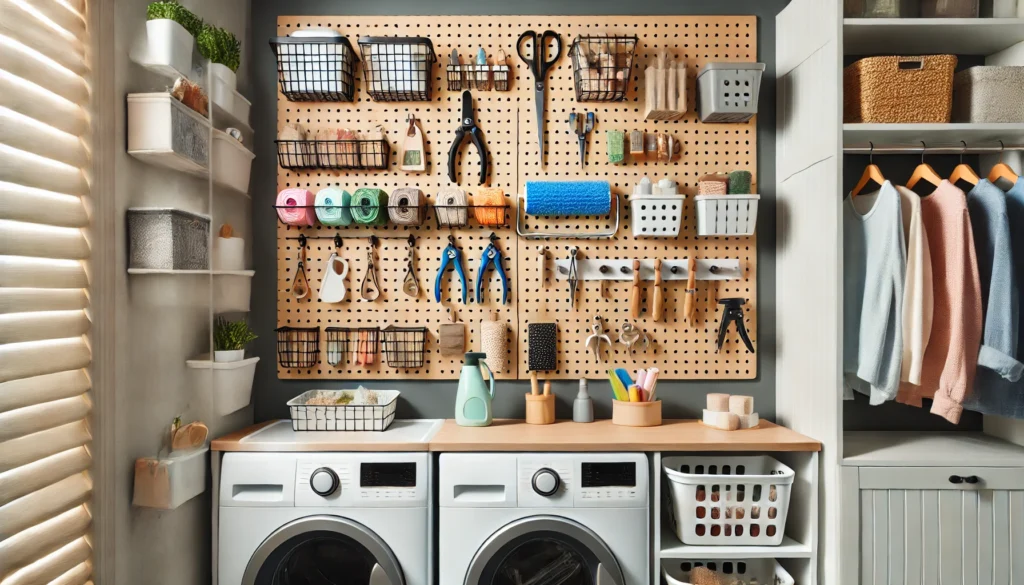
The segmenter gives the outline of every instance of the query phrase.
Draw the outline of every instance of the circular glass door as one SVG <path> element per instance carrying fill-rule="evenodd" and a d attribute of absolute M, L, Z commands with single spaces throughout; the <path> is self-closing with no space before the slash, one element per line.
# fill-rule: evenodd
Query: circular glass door
<path fill-rule="evenodd" d="M 246 568 L 242 581 L 242 585 L 404 585 L 404 580 L 397 560 L 390 549 L 378 536 L 361 524 L 344 518 L 331 516 L 315 516 L 297 520 L 283 526 L 268 537 L 257 549 Z"/>

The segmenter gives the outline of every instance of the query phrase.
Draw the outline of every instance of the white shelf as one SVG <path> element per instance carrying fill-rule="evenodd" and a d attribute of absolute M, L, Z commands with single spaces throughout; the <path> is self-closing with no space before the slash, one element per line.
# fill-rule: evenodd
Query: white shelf
<path fill-rule="evenodd" d="M 1024 448 L 981 433 L 963 432 L 930 433 L 924 432 L 898 432 L 844 432 L 843 456 L 842 465 L 872 467 L 941 466 L 1024 467 Z"/>
<path fill-rule="evenodd" d="M 151 269 L 129 268 L 127 273 L 137 275 L 202 275 L 225 276 L 236 276 L 253 277 L 255 270 L 186 270 L 164 269 Z"/>
<path fill-rule="evenodd" d="M 861 18 L 843 20 L 843 54 L 849 55 L 924 54 L 990 55 L 1024 41 L 1024 18 L 972 18 L 968 19 L 948 18 L 920 18 L 906 19 Z"/>
<path fill-rule="evenodd" d="M 852 124 L 848 123 L 843 125 L 843 147 L 867 148 L 871 142 L 877 150 L 887 147 L 920 147 L 923 140 L 929 148 L 942 147 L 961 148 L 960 140 L 966 141 L 969 147 L 974 146 L 998 147 L 998 141 L 1002 140 L 1007 145 L 1024 145 L 1024 123 L 985 123 L 977 124 L 967 123 L 911 124 Z"/>
<path fill-rule="evenodd" d="M 782 544 L 778 546 L 695 546 L 682 544 L 669 527 L 665 526 L 662 532 L 660 559 L 700 559 L 704 560 L 770 558 L 810 558 L 812 554 L 812 547 L 808 544 L 801 544 L 788 536 L 784 536 Z"/>

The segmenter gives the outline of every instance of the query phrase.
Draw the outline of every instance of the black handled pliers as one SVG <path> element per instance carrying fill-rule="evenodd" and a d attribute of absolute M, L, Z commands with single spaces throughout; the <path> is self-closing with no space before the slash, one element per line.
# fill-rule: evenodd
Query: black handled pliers
<path fill-rule="evenodd" d="M 455 167 L 456 158 L 462 142 L 468 131 L 479 153 L 481 166 L 480 173 L 480 185 L 486 184 L 488 172 L 488 154 L 479 129 L 476 125 L 475 120 L 472 97 L 470 91 L 464 91 L 462 98 L 462 113 L 460 125 L 456 131 L 454 140 L 450 148 L 448 163 L 448 177 L 452 183 L 457 183 Z"/>
<path fill-rule="evenodd" d="M 719 304 L 723 305 L 724 309 L 717 336 L 716 353 L 720 352 L 730 323 L 735 323 L 737 331 L 747 350 L 751 353 L 755 353 L 753 345 L 744 324 L 744 312 L 742 307 L 746 302 L 746 298 L 725 298 L 719 300 Z"/>

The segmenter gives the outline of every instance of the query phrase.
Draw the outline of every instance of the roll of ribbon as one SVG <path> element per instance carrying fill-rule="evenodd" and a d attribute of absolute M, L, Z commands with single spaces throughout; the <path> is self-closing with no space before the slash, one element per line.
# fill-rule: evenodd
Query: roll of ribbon
<path fill-rule="evenodd" d="M 487 226 L 501 226 L 505 224 L 505 196 L 503 190 L 498 188 L 481 187 L 477 194 L 473 196 L 473 211 L 475 219 L 480 225 Z"/>
<path fill-rule="evenodd" d="M 439 191 L 436 198 L 435 207 L 438 223 L 443 227 L 461 227 L 467 224 L 468 220 L 468 198 L 464 190 L 454 187 L 443 187 Z"/>
<path fill-rule="evenodd" d="M 337 187 L 326 187 L 317 193 L 315 199 L 315 211 L 320 223 L 326 226 L 346 226 L 352 224 L 352 217 L 350 209 L 351 201 L 351 194 Z"/>
<path fill-rule="evenodd" d="M 388 199 L 388 215 L 392 223 L 399 225 L 420 225 L 424 220 L 423 206 L 424 198 L 421 189 L 410 187 L 404 187 L 394 190 Z"/>
<path fill-rule="evenodd" d="M 481 321 L 480 345 L 479 350 L 487 355 L 485 361 L 493 373 L 503 373 L 507 367 L 508 357 L 508 350 L 506 324 L 504 321 Z"/>
<path fill-rule="evenodd" d="M 313 208 L 315 201 L 314 195 L 306 189 L 292 188 L 283 190 L 278 194 L 276 202 L 278 216 L 284 224 L 299 226 L 313 226 L 315 222 L 315 214 Z"/>
<path fill-rule="evenodd" d="M 386 207 L 387 207 L 388 196 L 383 190 L 375 188 L 358 188 L 352 196 L 351 203 L 351 212 L 354 222 L 361 225 L 385 225 L 388 219 Z"/>

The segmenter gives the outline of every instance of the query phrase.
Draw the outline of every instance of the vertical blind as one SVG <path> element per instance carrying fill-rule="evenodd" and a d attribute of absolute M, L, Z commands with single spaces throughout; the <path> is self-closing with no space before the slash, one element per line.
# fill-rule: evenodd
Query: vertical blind
<path fill-rule="evenodd" d="M 90 410 L 89 279 L 88 207 L 90 154 L 88 145 L 90 85 L 89 45 L 85 0 L 0 0 L 0 585 L 56 584 L 67 585 L 91 583 L 92 563 L 90 497 L 92 492 L 89 417 Z"/>

